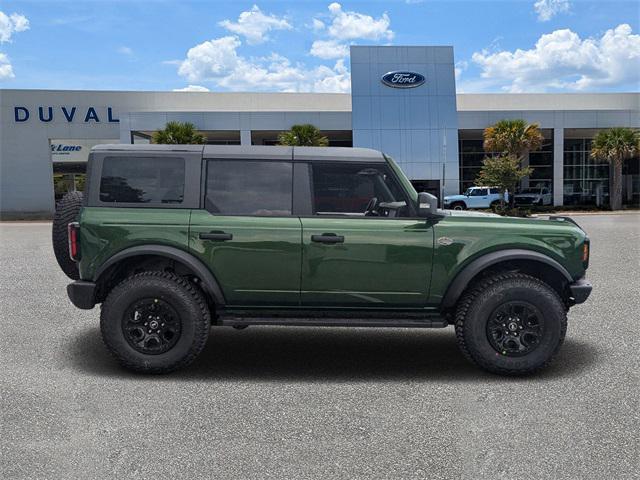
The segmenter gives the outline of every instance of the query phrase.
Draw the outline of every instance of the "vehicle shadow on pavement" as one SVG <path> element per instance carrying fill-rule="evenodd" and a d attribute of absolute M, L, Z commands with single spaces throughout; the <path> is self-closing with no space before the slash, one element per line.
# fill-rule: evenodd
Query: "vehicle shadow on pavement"
<path fill-rule="evenodd" d="M 73 367 L 92 375 L 147 378 L 157 381 L 162 378 L 187 381 L 191 380 L 318 381 L 366 381 L 370 380 L 397 381 L 407 380 L 430 381 L 505 381 L 505 378 L 489 374 L 470 364 L 462 355 L 457 346 L 453 330 L 365 329 L 290 327 L 253 327 L 240 331 L 227 327 L 213 328 L 206 348 L 191 366 L 164 377 L 148 377 L 130 372 L 120 367 L 108 353 L 101 341 L 99 328 L 87 329 L 73 341 L 65 358 L 73 363 Z M 536 379 L 552 379 L 575 376 L 597 363 L 597 352 L 594 346 L 583 342 L 567 339 L 553 365 L 535 376 Z"/>

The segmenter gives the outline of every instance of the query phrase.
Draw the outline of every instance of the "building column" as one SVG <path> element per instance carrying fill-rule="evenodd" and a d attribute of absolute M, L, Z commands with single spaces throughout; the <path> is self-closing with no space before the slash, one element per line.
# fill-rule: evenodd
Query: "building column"
<path fill-rule="evenodd" d="M 241 130 L 240 133 L 240 144 L 243 145 L 248 145 L 250 146 L 252 144 L 251 139 L 251 130 Z"/>
<path fill-rule="evenodd" d="M 529 167 L 530 163 L 529 155 L 528 151 L 523 157 L 521 163 L 521 167 L 524 168 Z M 522 179 L 521 183 L 521 187 L 524 188 L 528 188 L 529 186 L 529 180 L 530 180 L 529 176 L 527 176 Z"/>
<path fill-rule="evenodd" d="M 130 127 L 130 121 L 128 113 L 120 113 L 119 130 L 120 144 L 133 144 L 132 139 Z"/>
<path fill-rule="evenodd" d="M 563 206 L 564 186 L 564 128 L 554 128 L 553 133 L 553 206 Z"/>

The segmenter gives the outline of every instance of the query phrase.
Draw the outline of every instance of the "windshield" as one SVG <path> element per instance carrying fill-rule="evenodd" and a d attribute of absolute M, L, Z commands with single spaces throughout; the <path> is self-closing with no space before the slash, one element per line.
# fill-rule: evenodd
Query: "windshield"
<path fill-rule="evenodd" d="M 407 193 L 411 201 L 415 204 L 417 204 L 418 194 L 411 183 L 405 175 L 401 169 L 391 157 L 385 154 L 383 154 L 388 163 L 394 172 L 397 176 L 403 188 Z"/>
<path fill-rule="evenodd" d="M 521 189 L 519 193 L 524 194 L 538 194 L 540 193 L 540 189 L 532 188 L 523 188 L 525 189 Z"/>

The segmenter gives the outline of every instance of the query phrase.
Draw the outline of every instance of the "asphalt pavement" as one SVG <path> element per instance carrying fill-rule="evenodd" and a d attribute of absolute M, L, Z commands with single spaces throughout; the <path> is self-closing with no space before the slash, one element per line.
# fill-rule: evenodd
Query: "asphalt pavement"
<path fill-rule="evenodd" d="M 624 479 L 639 478 L 640 214 L 576 216 L 593 241 L 589 277 L 595 288 L 589 301 L 570 310 L 567 339 L 553 367 L 528 378 L 510 379 L 488 374 L 467 363 L 457 349 L 453 330 L 252 327 L 240 331 L 229 328 L 214 329 L 205 350 L 190 368 L 165 376 L 143 376 L 120 369 L 102 346 L 98 325 L 99 310 L 81 311 L 71 306 L 64 291 L 68 280 L 54 262 L 48 223 L 0 223 L 0 477 L 4 479 L 63 478 L 185 478 L 251 479 L 255 478 L 522 479 Z"/>

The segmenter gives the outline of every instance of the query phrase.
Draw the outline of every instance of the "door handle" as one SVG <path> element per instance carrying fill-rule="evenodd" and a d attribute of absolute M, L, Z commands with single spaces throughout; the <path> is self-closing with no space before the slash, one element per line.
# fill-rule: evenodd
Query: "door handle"
<path fill-rule="evenodd" d="M 333 234 L 335 233 L 326 233 L 321 235 L 312 235 L 310 239 L 314 242 L 329 244 L 344 243 L 344 236 Z"/>
<path fill-rule="evenodd" d="M 203 240 L 222 241 L 227 241 L 233 239 L 233 235 L 229 233 L 226 233 L 222 231 L 213 231 L 208 233 L 200 233 L 199 238 Z"/>

